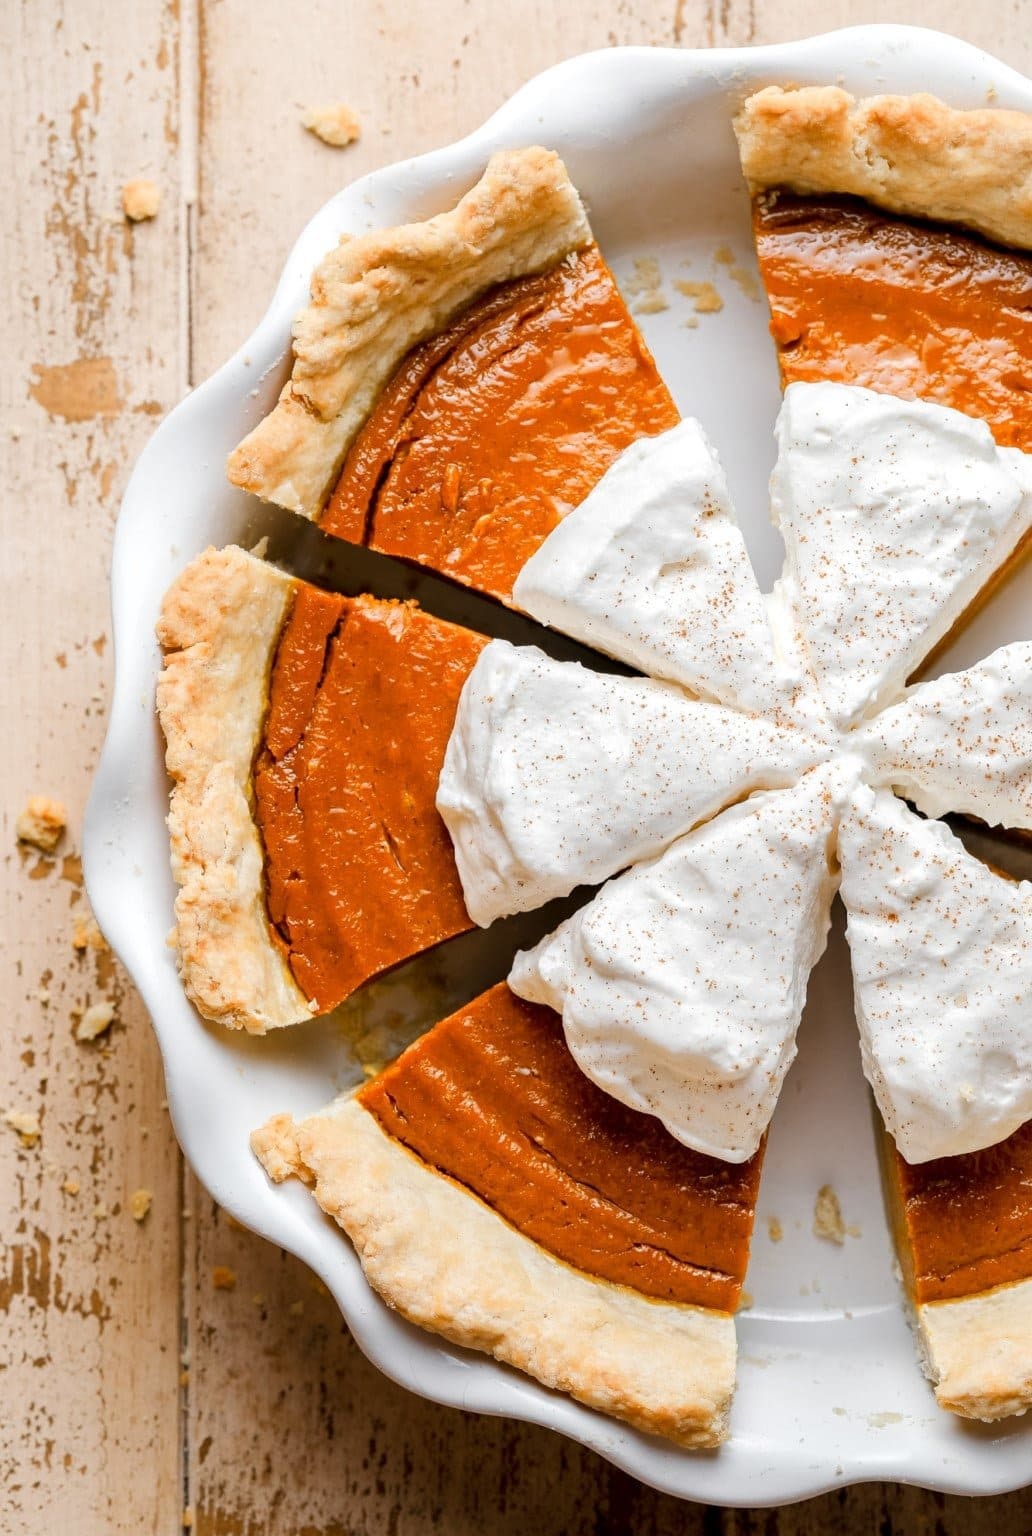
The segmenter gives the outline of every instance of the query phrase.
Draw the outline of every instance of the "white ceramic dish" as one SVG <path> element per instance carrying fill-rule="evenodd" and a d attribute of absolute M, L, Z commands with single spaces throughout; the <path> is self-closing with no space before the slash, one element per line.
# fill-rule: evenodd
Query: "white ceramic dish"
<path fill-rule="evenodd" d="M 378 172 L 344 190 L 317 214 L 296 243 L 265 318 L 235 357 L 173 412 L 147 446 L 128 486 L 114 544 L 113 591 L 116 680 L 109 732 L 88 812 L 84 848 L 90 896 L 100 924 L 144 996 L 163 1052 L 172 1117 L 187 1159 L 215 1198 L 239 1219 L 307 1261 L 333 1291 L 360 1345 L 383 1370 L 414 1391 L 447 1404 L 540 1422 L 585 1443 L 643 1480 L 681 1496 L 727 1505 L 777 1504 L 856 1480 L 890 1479 L 974 1494 L 1013 1490 L 1032 1477 L 1032 1422 L 973 1427 L 938 1411 L 920 1372 L 902 1310 L 878 1182 L 873 1126 L 856 1045 L 841 929 L 813 979 L 799 1056 L 773 1123 L 748 1284 L 754 1302 L 739 1318 L 740 1370 L 730 1441 L 718 1454 L 685 1453 L 601 1417 L 500 1366 L 411 1329 L 370 1293 L 350 1246 L 300 1186 L 272 1188 L 248 1151 L 248 1133 L 274 1110 L 309 1111 L 360 1074 L 358 1057 L 384 1055 L 384 1034 L 411 1034 L 506 971 L 509 947 L 478 935 L 442 952 L 416 987 L 405 970 L 335 1017 L 257 1041 L 204 1026 L 184 998 L 165 939 L 173 916 L 164 819 L 168 794 L 152 697 L 159 659 L 152 632 L 161 595 L 181 566 L 205 545 L 272 537 L 271 554 L 288 558 L 302 574 L 329 569 L 354 591 L 371 579 L 386 593 L 416 591 L 440 611 L 476 622 L 484 607 L 366 555 L 337 547 L 303 523 L 230 489 L 223 478 L 224 455 L 274 398 L 287 363 L 291 317 L 305 300 L 312 266 L 342 233 L 427 215 L 454 201 L 496 147 L 540 141 L 559 150 L 586 199 L 601 246 L 623 279 L 637 256 L 658 257 L 671 307 L 640 322 L 683 411 L 699 415 L 722 453 L 761 582 L 769 586 L 780 564 L 779 540 L 768 523 L 765 492 L 779 391 L 764 306 L 713 259 L 718 245 L 730 245 L 738 265 L 754 271 L 748 211 L 729 120 L 736 102 L 767 82 L 839 82 L 858 92 L 932 90 L 960 107 L 994 101 L 1032 111 L 1032 83 L 974 48 L 930 31 L 869 26 L 783 46 L 736 51 L 612 50 L 576 58 L 531 81 L 480 130 L 456 145 Z M 1007 640 L 1032 637 L 1031 572 L 978 620 L 942 667 L 964 664 Z M 834 1185 L 855 1235 L 839 1249 L 811 1235 L 814 1194 L 824 1182 Z M 716 282 L 726 306 L 688 328 L 692 305 L 673 288 L 677 277 Z M 518 635 L 521 622 L 491 610 L 496 631 Z M 779 1219 L 785 1238 L 771 1242 L 767 1218 Z"/>

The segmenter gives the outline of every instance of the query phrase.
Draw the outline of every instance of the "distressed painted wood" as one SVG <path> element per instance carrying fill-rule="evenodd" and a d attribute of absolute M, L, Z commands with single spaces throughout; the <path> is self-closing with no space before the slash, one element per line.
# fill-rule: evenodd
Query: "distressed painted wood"
<path fill-rule="evenodd" d="M 182 309 L 175 9 L 157 3 L 121 8 L 117 22 L 101 0 L 67 6 L 27 3 L 4 6 L 3 142 L 8 163 L 0 245 L 5 313 L 0 433 L 4 493 L 0 697 L 5 739 L 0 754 L 0 994 L 4 999 L 0 1108 L 39 1115 L 42 1135 L 31 1148 L 0 1123 L 0 1530 L 102 1536 L 111 1531 L 172 1531 L 182 1510 L 178 1467 L 180 1283 L 179 1160 L 166 1118 L 157 1052 L 143 1011 L 109 953 L 72 947 L 75 920 L 88 916 L 77 862 L 82 812 L 103 734 L 110 667 L 107 574 L 109 538 L 127 471 L 158 417 L 176 401 L 185 383 L 179 338 Z M 67 803 L 69 828 L 55 858 L 17 850 L 13 823 L 26 795 L 42 790 Z M 120 213 L 120 186 L 136 175 L 151 175 L 166 193 L 160 221 L 130 229 Z M 102 999 L 115 1004 L 116 1023 L 91 1044 L 74 1040 L 75 1013 Z M 153 1191 L 152 1211 L 139 1225 L 129 1213 L 129 1195 L 142 1186 Z"/>
<path fill-rule="evenodd" d="M 43 1135 L 31 1149 L 0 1124 L 0 1529 L 50 1536 L 176 1532 L 185 1507 L 203 1536 L 377 1536 L 653 1533 L 803 1536 L 829 1531 L 920 1536 L 1016 1536 L 1032 1528 L 1032 1494 L 977 1504 L 896 1487 L 847 1489 L 786 1511 L 727 1512 L 685 1506 L 641 1487 L 589 1453 L 541 1430 L 439 1409 L 396 1388 L 363 1360 L 330 1300 L 301 1265 L 231 1223 L 179 1167 L 164 1112 L 157 1055 L 138 1002 L 109 956 L 71 948 L 73 921 L 85 911 L 75 857 L 89 774 L 101 740 L 108 680 L 106 566 L 110 530 L 127 469 L 156 416 L 220 363 L 257 320 L 296 230 L 347 179 L 470 130 L 528 76 L 565 55 L 604 44 L 739 44 L 787 38 L 859 20 L 904 20 L 954 30 L 1032 72 L 1032 2 L 1007 0 L 980 9 L 944 0 L 592 0 L 294 0 L 135 0 L 134 5 L 9 0 L 2 23 L 11 80 L 2 105 L 18 213 L 0 227 L 0 261 L 14 308 L 1 396 L 0 444 L 6 472 L 2 707 L 13 728 L 0 759 L 0 904 L 7 1049 L 0 1053 L 0 1108 L 39 1113 Z M 36 790 L 64 798 L 71 829 L 55 860 L 17 852 L 12 824 L 25 795 Z M 300 128 L 301 110 L 322 100 L 346 100 L 364 119 L 361 143 L 331 151 Z M 118 188 L 131 175 L 152 175 L 164 192 L 157 220 L 130 229 L 118 215 Z M 105 1042 L 75 1042 L 72 1011 L 105 997 L 117 1003 L 118 1021 Z M 127 1207 L 135 1188 L 153 1190 L 151 1214 L 138 1227 Z"/>

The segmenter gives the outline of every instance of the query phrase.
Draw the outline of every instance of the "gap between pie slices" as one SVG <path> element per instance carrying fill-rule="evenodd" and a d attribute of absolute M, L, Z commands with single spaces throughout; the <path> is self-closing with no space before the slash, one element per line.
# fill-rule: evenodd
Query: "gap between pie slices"
<path fill-rule="evenodd" d="M 524 561 L 633 438 L 670 428 L 678 417 L 587 233 L 578 201 L 554 156 L 528 151 L 496 157 L 482 181 L 456 210 L 422 226 L 349 240 L 324 263 L 313 284 L 313 306 L 298 321 L 295 368 L 278 406 L 234 454 L 230 478 L 338 533 L 423 564 L 507 601 Z M 202 1011 L 234 1024 L 264 1028 L 320 1012 L 376 970 L 469 925 L 445 837 L 424 800 L 417 808 L 413 865 L 428 872 L 423 893 L 378 961 L 318 991 L 319 961 L 294 952 L 294 930 L 312 927 L 292 909 L 298 848 L 309 854 L 296 823 L 306 788 L 290 757 L 310 745 L 296 724 L 327 687 L 327 716 L 368 689 L 370 706 L 386 696 L 385 671 L 348 675 L 347 646 L 356 636 L 368 657 L 414 645 L 423 681 L 435 688 L 442 665 L 455 692 L 438 695 L 441 721 L 485 641 L 403 605 L 327 597 L 236 552 L 206 555 L 179 582 L 162 620 L 169 657 L 161 704 L 176 792 L 171 820 L 174 864 L 183 885 L 177 915 L 185 980 Z M 587 411 L 579 438 L 562 415 L 530 412 L 520 423 L 524 443 L 556 421 L 582 451 L 585 431 L 607 424 L 580 482 L 557 456 L 531 494 L 509 495 L 499 511 L 484 485 L 502 466 L 475 456 L 468 472 L 460 457 L 462 386 L 484 362 L 490 376 L 506 374 L 509 360 L 527 353 L 545 391 L 577 373 L 551 325 L 565 304 L 592 340 L 572 363 L 590 363 L 626 408 L 613 414 Z M 708 1428 L 677 1429 L 657 1411 L 651 1419 L 557 1376 L 538 1355 L 516 1358 L 517 1322 L 491 1340 L 465 1338 L 600 1406 L 689 1443 L 712 1443 L 722 1432 L 726 1407 L 710 1409 Z M 407 868 L 389 815 L 378 820 L 382 836 L 359 837 L 363 857 L 392 881 Z M 263 845 L 272 864 L 280 847 L 287 875 L 269 880 L 272 928 L 266 918 Z M 476 404 L 486 415 L 513 402 L 508 377 Z M 388 1275 L 372 1273 L 368 1251 L 362 1255 L 374 1285 L 411 1316 L 414 1299 L 391 1293 Z M 259 816 L 280 817 L 283 835 L 262 836 L 252 807 Z M 228 635 L 232 655 L 228 690 L 219 698 L 211 683 L 226 684 L 222 645 Z M 298 659 L 296 679 L 277 679 L 280 652 Z M 508 1234 L 510 1226 L 467 1195 L 467 1205 Z M 232 956 L 219 951 L 227 929 L 242 939 Z M 397 1156 L 391 1138 L 374 1127 L 392 1163 Z M 373 826 L 370 798 L 359 796 L 363 820 Z M 369 933 L 357 934 L 351 952 L 364 954 Z M 222 597 L 237 581 L 242 608 Z M 428 752 L 423 786 L 438 777 Z M 448 1333 L 447 1319 L 417 1318 Z M 422 710 L 427 689 L 420 686 L 412 702 Z"/>

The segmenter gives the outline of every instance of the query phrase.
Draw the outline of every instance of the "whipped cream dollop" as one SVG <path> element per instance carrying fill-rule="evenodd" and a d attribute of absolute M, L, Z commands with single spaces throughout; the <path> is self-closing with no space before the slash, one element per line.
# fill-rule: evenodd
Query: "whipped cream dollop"
<path fill-rule="evenodd" d="M 481 927 L 510 912 L 528 911 L 580 885 L 599 883 L 637 860 L 648 859 L 682 833 L 747 793 L 793 783 L 823 751 L 823 744 L 799 731 L 780 730 L 771 721 L 686 696 L 681 689 L 642 677 L 613 677 L 546 656 L 544 651 L 491 640 L 465 682 L 439 782 L 437 806 L 452 837 L 466 908 Z"/>
<path fill-rule="evenodd" d="M 764 604 L 730 502 L 724 470 L 698 421 L 689 418 L 659 436 L 639 439 L 619 456 L 584 501 L 563 519 L 524 566 L 512 590 L 515 603 L 538 620 L 650 675 L 679 683 L 701 697 L 755 711 L 774 710 L 781 697 L 776 655 Z"/>
<path fill-rule="evenodd" d="M 972 814 L 990 825 L 1032 830 L 1032 642 L 1019 642 L 1001 648 L 974 667 L 908 688 L 900 702 L 880 713 L 857 732 L 857 747 L 866 754 L 871 782 L 889 783 L 931 817 L 952 813 Z"/>
<path fill-rule="evenodd" d="M 691 698 L 671 684 L 599 674 L 576 663 L 554 661 L 536 647 L 517 647 L 497 639 L 484 648 L 464 686 L 439 781 L 437 805 L 451 835 L 467 908 L 473 920 L 484 927 L 500 916 L 537 907 L 583 883 L 598 883 L 635 861 L 653 856 L 679 835 L 742 795 L 757 789 L 791 785 L 819 756 L 823 745 L 800 732 L 781 730 L 767 720 Z"/>
<path fill-rule="evenodd" d="M 788 387 L 777 423 L 778 459 L 771 480 L 772 514 L 786 541 L 786 564 L 780 587 L 795 614 L 801 644 L 834 721 L 845 729 L 895 699 L 917 665 L 951 629 L 1032 524 L 1032 459 L 1016 450 L 998 448 L 985 422 L 926 401 L 908 401 L 856 387 L 829 383 L 794 383 Z"/>
<path fill-rule="evenodd" d="M 658 1117 L 674 1137 L 701 1152 L 733 1162 L 743 1162 L 757 1150 L 792 1058 L 810 970 L 825 947 L 830 907 L 837 881 L 832 852 L 836 813 L 855 781 L 856 765 L 846 762 L 814 769 L 790 790 L 758 793 L 670 845 L 666 852 L 618 877 L 535 948 L 517 955 L 508 982 L 516 994 L 560 1011 L 568 1046 L 588 1077 L 623 1103 Z"/>
<path fill-rule="evenodd" d="M 888 790 L 860 785 L 839 829 L 839 853 L 863 1064 L 885 1123 L 903 1156 L 911 1163 L 976 1151 L 999 1142 L 1032 1117 L 1032 883 L 1007 880 L 974 858 L 942 822 L 922 820 Z"/>

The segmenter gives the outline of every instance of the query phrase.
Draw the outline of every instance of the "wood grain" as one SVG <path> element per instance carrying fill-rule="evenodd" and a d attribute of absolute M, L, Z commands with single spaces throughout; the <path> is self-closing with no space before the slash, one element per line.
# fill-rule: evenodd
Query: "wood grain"
<path fill-rule="evenodd" d="M 14 304 L 0 427 L 6 481 L 2 706 L 13 727 L 0 762 L 5 934 L 0 966 L 10 1018 L 0 1066 L 0 1107 L 40 1112 L 43 1137 L 31 1150 L 0 1126 L 0 1304 L 6 1312 L 1 1351 L 0 1530 L 78 1536 L 176 1532 L 185 1505 L 204 1536 L 324 1536 L 346 1533 L 614 1536 L 618 1532 L 804 1536 L 829 1530 L 914 1536 L 1015 1536 L 1032 1528 L 1032 1494 L 978 1503 L 898 1487 L 849 1489 L 781 1512 L 731 1512 L 684 1505 L 641 1487 L 588 1452 L 540 1430 L 432 1407 L 387 1382 L 359 1354 L 331 1301 L 301 1265 L 235 1226 L 180 1169 L 164 1113 L 157 1055 L 139 1004 L 108 956 L 71 949 L 72 918 L 85 909 L 74 857 L 88 779 L 102 737 L 108 680 L 106 568 L 110 530 L 127 469 L 156 417 L 221 362 L 259 318 L 288 247 L 304 220 L 347 179 L 467 132 L 528 76 L 565 55 L 606 44 L 738 44 L 788 38 L 859 20 L 904 20 L 956 31 L 1032 72 L 1032 4 L 1006 0 L 979 9 L 950 0 L 617 0 L 294 0 L 135 0 L 133 5 L 10 0 L 2 20 L 8 58 L 17 60 L 1 109 L 19 215 L 0 230 L 0 260 Z M 55 861 L 17 853 L 12 823 L 26 794 L 40 789 L 62 796 L 71 810 L 69 838 Z M 326 148 L 299 127 L 301 110 L 322 100 L 346 100 L 364 119 L 362 142 L 342 152 Z M 118 215 L 118 188 L 131 176 L 152 175 L 164 192 L 157 220 L 130 229 Z M 119 1019 L 108 1039 L 90 1047 L 73 1041 L 72 1011 L 102 996 L 116 1001 Z M 151 1214 L 137 1227 L 126 1206 L 137 1186 L 154 1190 Z M 214 1285 L 218 1266 L 236 1277 L 231 1289 Z"/>

